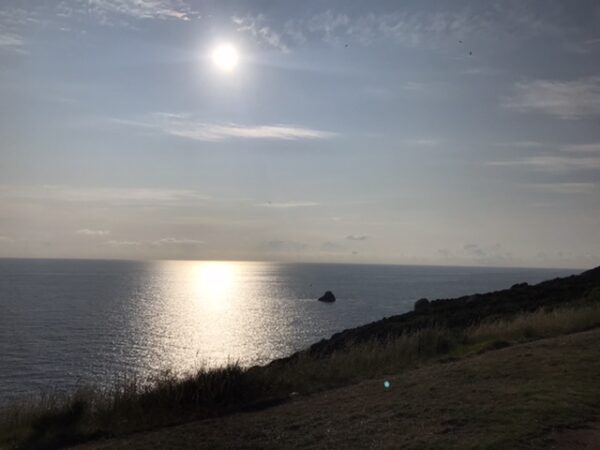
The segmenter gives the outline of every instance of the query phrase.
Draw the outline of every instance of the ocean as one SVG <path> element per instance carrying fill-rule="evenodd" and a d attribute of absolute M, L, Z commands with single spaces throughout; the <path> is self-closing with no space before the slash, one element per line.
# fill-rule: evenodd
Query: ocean
<path fill-rule="evenodd" d="M 74 260 L 0 259 L 0 403 L 49 392 L 68 392 L 87 385 L 108 386 L 127 377 L 149 378 L 167 370 L 182 375 L 200 367 L 238 362 L 244 365 L 261 364 L 292 353 L 342 330 L 411 310 L 415 300 L 424 297 L 431 299 L 446 298 L 507 288 L 518 282 L 533 283 L 578 272 L 574 270 L 329 264 L 298 264 L 254 262 L 166 261 L 146 262 Z M 327 290 L 332 290 L 338 299 L 335 303 L 325 304 L 315 300 Z"/>

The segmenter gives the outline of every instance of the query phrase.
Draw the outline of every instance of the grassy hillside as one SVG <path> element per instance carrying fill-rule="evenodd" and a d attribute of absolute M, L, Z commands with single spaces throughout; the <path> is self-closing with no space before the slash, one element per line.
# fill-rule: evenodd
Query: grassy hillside
<path fill-rule="evenodd" d="M 451 329 L 458 329 L 472 326 L 484 321 L 503 320 L 524 312 L 531 312 L 542 308 L 547 310 L 568 304 L 573 305 L 586 302 L 589 297 L 598 297 L 600 288 L 600 267 L 579 274 L 547 281 L 536 285 L 518 284 L 508 289 L 482 294 L 476 294 L 453 299 L 441 299 L 430 302 L 428 307 L 422 310 L 394 316 L 341 332 L 310 347 L 310 353 L 316 355 L 324 355 L 356 343 L 376 339 L 383 341 L 391 337 L 401 335 L 407 332 L 436 326 Z"/>
<path fill-rule="evenodd" d="M 80 450 L 197 449 L 404 449 L 408 450 L 439 449 L 539 450 L 555 449 L 551 441 L 552 437 L 598 419 L 600 404 L 600 329 L 530 342 L 443 363 L 427 364 L 415 369 L 389 374 L 355 384 L 310 395 L 296 397 L 289 402 L 258 412 L 233 414 L 219 419 L 210 419 L 83 446 Z M 563 440 L 562 450 L 571 450 L 581 448 Z M 390 381 L 390 388 L 384 389 L 384 380 Z"/>
<path fill-rule="evenodd" d="M 423 310 L 390 318 L 338 334 L 288 358 L 276 361 L 264 367 L 242 368 L 235 365 L 215 370 L 204 370 L 182 379 L 168 374 L 148 382 L 134 380 L 107 391 L 86 389 L 66 398 L 49 397 L 13 406 L 0 413 L 0 448 L 55 448 L 92 439 L 121 435 L 194 420 L 222 416 L 241 411 L 255 411 L 286 402 L 293 398 L 392 374 L 406 373 L 424 367 L 469 360 L 478 355 L 538 339 L 559 336 L 600 327 L 600 268 L 580 275 L 551 281 L 534 286 L 517 286 L 509 290 L 445 301 L 435 301 Z"/>

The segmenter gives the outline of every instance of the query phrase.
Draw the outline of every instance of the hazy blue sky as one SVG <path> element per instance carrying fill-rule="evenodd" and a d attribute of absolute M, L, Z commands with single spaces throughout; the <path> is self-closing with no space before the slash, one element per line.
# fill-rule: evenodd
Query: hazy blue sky
<path fill-rule="evenodd" d="M 584 267 L 600 264 L 600 3 L 596 1 L 276 1 L 110 0 L 3 1 L 0 5 L 0 256 L 139 258 L 257 259 L 277 260 Z M 230 74 L 217 69 L 209 56 L 220 42 L 236 45 L 241 59 Z"/>

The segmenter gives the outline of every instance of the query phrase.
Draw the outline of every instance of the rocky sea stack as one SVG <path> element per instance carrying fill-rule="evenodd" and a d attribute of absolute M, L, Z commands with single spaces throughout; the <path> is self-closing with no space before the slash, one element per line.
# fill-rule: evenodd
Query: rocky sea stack
<path fill-rule="evenodd" d="M 336 301 L 335 295 L 331 292 L 333 291 L 326 291 L 324 295 L 319 298 L 318 297 L 318 301 L 329 303 L 332 303 Z"/>

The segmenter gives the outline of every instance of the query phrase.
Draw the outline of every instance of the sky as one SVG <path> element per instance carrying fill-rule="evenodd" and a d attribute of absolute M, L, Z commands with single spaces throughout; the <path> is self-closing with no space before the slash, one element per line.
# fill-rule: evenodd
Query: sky
<path fill-rule="evenodd" d="M 252 260 L 584 268 L 600 265 L 600 4 L 596 1 L 350 1 L 319 1 L 69 0 L 53 1 L 3 0 L 0 5 L 0 257 Z M 235 47 L 240 60 L 230 72 L 218 68 L 213 61 L 214 50 L 224 43 Z"/>

